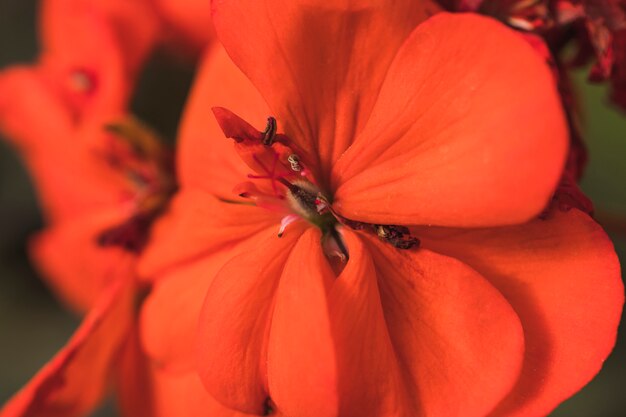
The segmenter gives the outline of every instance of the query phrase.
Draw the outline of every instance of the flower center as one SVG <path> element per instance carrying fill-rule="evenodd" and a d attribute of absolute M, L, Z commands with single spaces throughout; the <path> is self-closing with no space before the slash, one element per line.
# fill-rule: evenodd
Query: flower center
<path fill-rule="evenodd" d="M 348 259 L 348 251 L 343 243 L 339 229 L 343 226 L 377 235 L 381 239 L 400 249 L 409 249 L 419 245 L 419 240 L 410 236 L 408 228 L 400 226 L 371 224 L 350 220 L 336 213 L 331 206 L 332 199 L 319 188 L 312 171 L 309 156 L 285 135 L 277 133 L 277 123 L 273 117 L 268 117 L 265 131 L 259 131 L 231 112 L 222 108 L 214 108 L 213 111 L 225 135 L 235 140 L 235 149 L 241 158 L 255 172 L 248 175 L 249 181 L 238 184 L 234 190 L 240 197 L 250 200 L 253 205 L 284 213 L 277 236 L 281 237 L 291 223 L 304 219 L 322 230 L 325 254 L 330 257 L 338 257 L 344 261 Z"/>

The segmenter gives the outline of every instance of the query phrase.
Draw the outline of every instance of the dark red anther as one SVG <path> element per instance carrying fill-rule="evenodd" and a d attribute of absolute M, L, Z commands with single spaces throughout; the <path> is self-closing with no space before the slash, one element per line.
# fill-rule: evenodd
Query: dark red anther
<path fill-rule="evenodd" d="M 271 116 L 267 118 L 267 124 L 265 129 L 262 133 L 262 141 L 263 145 L 267 146 L 271 146 L 275 139 L 277 130 L 277 123 L 274 117 Z"/>
<path fill-rule="evenodd" d="M 373 225 L 379 238 L 391 244 L 398 249 L 410 249 L 414 247 L 419 246 L 420 242 L 417 238 L 411 236 L 409 229 L 403 226 L 387 225 Z"/>

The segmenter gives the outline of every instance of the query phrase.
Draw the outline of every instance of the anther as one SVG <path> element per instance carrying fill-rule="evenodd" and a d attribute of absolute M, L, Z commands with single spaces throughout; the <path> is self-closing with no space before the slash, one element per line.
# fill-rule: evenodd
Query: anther
<path fill-rule="evenodd" d="M 399 249 L 410 249 L 420 245 L 420 240 L 410 235 L 409 229 L 403 226 L 385 225 L 374 225 L 377 236 L 388 243 Z"/>
<path fill-rule="evenodd" d="M 262 141 L 263 145 L 267 146 L 271 146 L 275 139 L 277 128 L 277 123 L 275 118 L 271 116 L 267 118 L 267 124 L 265 129 L 262 133 Z"/>
<path fill-rule="evenodd" d="M 300 164 L 300 159 L 297 154 L 290 154 L 287 159 L 287 160 L 290 164 L 292 170 L 298 172 L 302 171 L 302 167 Z"/>

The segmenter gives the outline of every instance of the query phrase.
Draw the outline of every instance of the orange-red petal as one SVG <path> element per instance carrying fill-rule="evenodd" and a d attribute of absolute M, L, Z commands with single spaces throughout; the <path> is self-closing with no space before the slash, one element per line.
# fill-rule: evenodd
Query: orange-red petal
<path fill-rule="evenodd" d="M 253 417 L 252 415 L 243 413 L 223 406 L 207 393 L 196 373 L 190 372 L 176 375 L 156 369 L 153 372 L 153 380 L 155 385 L 154 398 L 155 417 Z M 272 416 L 281 417 L 281 413 L 271 413 Z"/>
<path fill-rule="evenodd" d="M 371 255 L 358 236 L 351 231 L 344 234 L 345 243 L 350 252 L 350 258 L 342 272 L 336 279 L 328 294 L 328 312 L 335 349 L 337 381 L 336 380 L 339 401 L 337 416 L 398 417 L 404 415 L 413 415 L 407 401 L 419 394 L 413 390 L 408 391 L 403 381 L 402 368 L 405 364 L 399 363 L 387 327 L 377 281 L 377 275 Z"/>
<path fill-rule="evenodd" d="M 515 388 L 491 416 L 514 417 L 546 415 L 560 403 L 584 386 L 600 369 L 603 362 L 613 347 L 624 300 L 624 291 L 620 276 L 620 267 L 611 242 L 603 231 L 590 217 L 575 209 L 568 212 L 553 212 L 547 220 L 536 220 L 528 224 L 505 228 L 474 230 L 457 230 L 421 231 L 423 245 L 460 260 L 478 271 L 500 290 L 520 317 L 524 330 L 526 349 L 523 370 Z"/>
<path fill-rule="evenodd" d="M 392 3 L 380 0 L 338 1 L 308 0 L 304 1 L 282 0 L 259 0 L 225 1 L 213 1 L 213 17 L 217 35 L 232 58 L 259 90 L 278 119 L 279 128 L 309 153 L 319 158 L 320 173 L 327 179 L 331 165 L 350 144 L 367 120 L 386 72 L 396 52 L 412 29 L 427 17 L 429 10 L 436 10 L 429 1 L 397 0 Z"/>
<path fill-rule="evenodd" d="M 35 265 L 48 284 L 63 301 L 74 310 L 82 313 L 88 311 L 99 298 L 103 289 L 109 285 L 112 278 L 110 274 L 112 268 L 129 255 L 119 248 L 112 247 L 105 248 L 98 244 L 98 236 L 104 230 L 123 221 L 125 212 L 113 209 L 94 213 L 56 224 L 35 237 L 30 246 L 30 253 Z M 134 267 L 129 267 L 126 273 L 129 277 L 134 274 Z"/>
<path fill-rule="evenodd" d="M 201 314 L 198 330 L 198 368 L 201 379 L 210 394 L 225 405 L 243 412 L 263 415 L 268 397 L 267 376 L 267 343 L 274 297 L 283 268 L 294 244 L 302 232 L 302 228 L 295 225 L 281 239 L 271 230 L 256 238 L 256 246 L 233 258 L 220 270 L 209 287 Z"/>
<path fill-rule="evenodd" d="M 201 48 L 206 47 L 214 37 L 214 31 L 212 26 L 210 1 L 202 0 L 156 0 L 154 4 L 162 18 L 169 24 L 182 39 L 192 47 Z"/>
<path fill-rule="evenodd" d="M 74 128 L 71 112 L 67 107 L 52 82 L 45 77 L 40 70 L 17 67 L 0 73 L 0 127 L 5 135 L 15 143 L 24 159 L 35 182 L 41 204 L 50 220 L 70 219 L 119 202 L 121 192 L 124 188 L 120 180 L 88 146 L 87 141 L 89 136 L 79 129 Z"/>
<path fill-rule="evenodd" d="M 152 0 L 94 0 L 90 1 L 78 0 L 56 0 L 42 3 L 41 20 L 41 30 L 44 53 L 52 55 L 52 59 L 68 64 L 74 63 L 85 64 L 92 62 L 111 64 L 107 60 L 111 51 L 103 48 L 114 47 L 119 55 L 121 67 L 116 70 L 128 75 L 130 80 L 134 77 L 159 37 L 159 21 Z M 105 77 L 112 77 L 111 67 L 104 65 L 99 67 Z"/>
<path fill-rule="evenodd" d="M 251 205 L 224 202 L 202 190 L 190 187 L 182 189 L 173 199 L 167 211 L 154 225 L 149 242 L 140 259 L 139 270 L 141 278 L 154 279 L 159 278 L 161 274 L 186 262 L 195 260 L 214 252 L 235 247 L 239 242 L 266 228 L 274 226 L 277 235 L 280 223 L 280 215 Z"/>
<path fill-rule="evenodd" d="M 341 403 L 340 415 L 403 416 L 410 415 L 480 417 L 489 412 L 510 389 L 518 377 L 523 354 L 522 330 L 517 316 L 496 289 L 477 273 L 456 260 L 424 250 L 401 251 L 372 237 L 357 236 L 352 231 L 343 234 L 352 257 L 331 291 L 329 308 L 337 349 L 340 379 Z"/>
<path fill-rule="evenodd" d="M 159 367 L 171 372 L 187 372 L 193 369 L 195 362 L 195 351 L 200 312 L 207 292 L 216 275 L 225 264 L 238 254 L 256 245 L 255 235 L 240 236 L 237 241 L 222 245 L 204 253 L 195 260 L 182 264 L 159 276 L 143 306 L 141 316 L 141 338 L 146 352 Z"/>
<path fill-rule="evenodd" d="M 282 273 L 275 297 L 276 301 L 272 315 L 268 347 L 267 368 L 270 394 L 273 401 L 285 415 L 303 417 L 331 417 L 337 415 L 339 400 L 337 367 L 328 308 L 327 293 L 336 278 L 322 250 L 321 241 L 321 233 L 317 229 L 309 228 L 293 248 Z"/>
<path fill-rule="evenodd" d="M 254 125 L 263 126 L 269 113 L 264 101 L 251 83 L 232 62 L 222 47 L 216 46 L 207 53 L 200 68 L 184 113 L 180 131 L 177 164 L 182 187 L 196 187 L 220 197 L 233 199 L 238 198 L 233 191 L 235 186 L 245 180 L 250 170 L 235 151 L 233 140 L 226 138 L 211 111 L 212 107 L 221 106 L 227 108 Z"/>
<path fill-rule="evenodd" d="M 334 208 L 343 215 L 354 220 L 383 224 L 416 224 L 456 226 L 487 226 L 519 223 L 530 219 L 543 209 L 556 185 L 562 170 L 567 147 L 567 130 L 557 91 L 549 68 L 524 39 L 498 22 L 484 16 L 440 13 L 420 25 L 409 37 L 398 53 L 388 72 L 368 123 L 352 145 L 333 168 L 333 183 L 336 190 Z"/>
<path fill-rule="evenodd" d="M 115 280 L 102 293 L 97 303 L 68 343 L 29 383 L 10 400 L 0 412 L 1 417 L 81 417 L 89 413 L 101 399 L 107 387 L 111 369 L 123 341 L 127 336 L 132 318 L 134 288 L 132 279 L 128 278 L 127 271 L 130 262 L 123 262 L 117 265 L 118 270 L 110 271 Z"/>
<path fill-rule="evenodd" d="M 62 0 L 43 3 L 42 16 L 42 25 L 43 49 L 40 59 L 42 69 L 56 87 L 76 121 L 98 118 L 122 111 L 130 94 L 130 76 L 126 70 L 125 58 L 121 49 L 121 41 L 117 39 L 112 25 L 108 18 L 91 3 L 77 0 Z"/>
<path fill-rule="evenodd" d="M 151 373 L 152 367 L 149 359 L 145 354 L 140 344 L 138 322 L 133 320 L 132 326 L 120 350 L 117 361 L 114 366 L 115 370 L 114 381 L 117 405 L 121 417 L 156 417 L 153 398 L 155 392 L 153 378 Z"/>

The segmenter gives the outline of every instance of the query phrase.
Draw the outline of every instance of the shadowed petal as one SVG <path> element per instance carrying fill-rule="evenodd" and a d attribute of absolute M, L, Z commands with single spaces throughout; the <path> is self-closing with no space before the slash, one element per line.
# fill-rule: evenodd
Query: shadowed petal
<path fill-rule="evenodd" d="M 303 231 L 302 226 L 294 224 L 282 238 L 277 238 L 273 229 L 256 238 L 257 246 L 233 258 L 218 272 L 210 286 L 201 312 L 198 333 L 198 370 L 202 381 L 210 394 L 226 406 L 248 413 L 263 414 L 268 397 L 267 376 L 267 341 L 275 294 L 282 271 L 293 246 Z"/>
<path fill-rule="evenodd" d="M 554 211 L 547 220 L 537 220 L 521 226 L 493 229 L 456 231 L 448 229 L 416 231 L 424 246 L 459 259 L 477 270 L 502 292 L 519 316 L 524 328 L 526 351 L 522 373 L 513 391 L 491 416 L 533 416 L 546 415 L 565 399 L 577 391 L 596 375 L 613 346 L 624 299 L 619 264 L 611 242 L 599 226 L 585 214 L 575 209 L 565 212 Z"/>
<path fill-rule="evenodd" d="M 392 6 L 388 1 L 374 0 L 347 1 L 293 0 L 252 0 L 234 1 L 213 1 L 213 18 L 217 33 L 228 53 L 259 90 L 276 116 L 285 133 L 310 154 L 319 156 L 319 171 L 327 176 L 332 164 L 350 144 L 367 120 L 386 72 L 396 52 L 412 29 L 436 9 L 429 1 L 395 0 Z M 236 109 L 224 105 L 238 114 Z"/>
<path fill-rule="evenodd" d="M 327 293 L 336 278 L 322 251 L 321 234 L 317 229 L 309 228 L 299 240 L 291 252 L 283 271 L 276 295 L 276 300 L 272 317 L 268 350 L 268 370 L 269 390 L 272 399 L 285 415 L 303 417 L 319 417 L 336 416 L 338 411 L 337 369 L 327 301 Z"/>
<path fill-rule="evenodd" d="M 350 219 L 373 223 L 394 224 L 481 226 L 512 224 L 530 219 L 545 207 L 561 174 L 567 147 L 567 130 L 559 99 L 550 70 L 524 39 L 495 20 L 477 15 L 453 15 L 442 13 L 422 24 L 414 31 L 400 50 L 388 72 L 370 120 L 359 136 L 333 168 L 333 182 L 336 189 L 334 208 Z"/>

